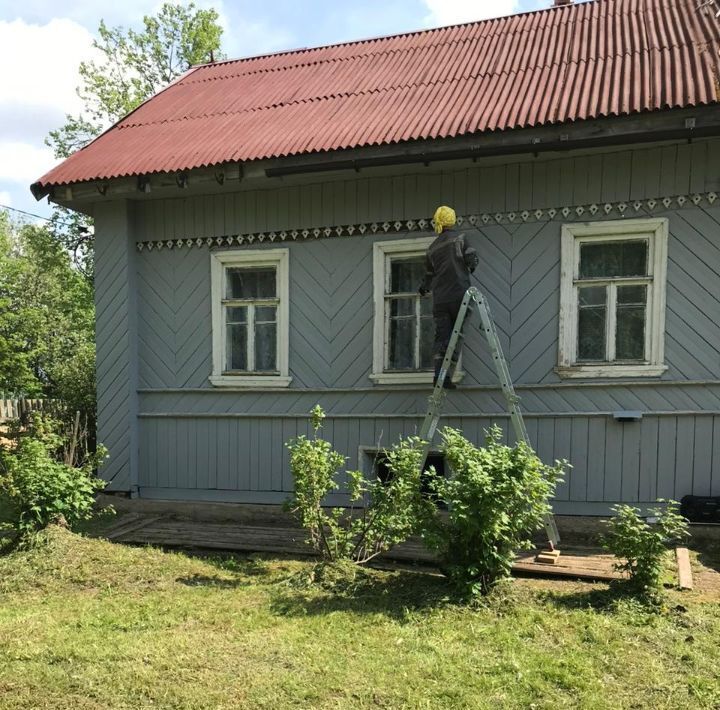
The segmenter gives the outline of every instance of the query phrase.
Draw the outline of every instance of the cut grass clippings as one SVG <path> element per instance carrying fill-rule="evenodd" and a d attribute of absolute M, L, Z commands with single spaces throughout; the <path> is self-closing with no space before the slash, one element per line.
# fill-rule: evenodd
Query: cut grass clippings
<path fill-rule="evenodd" d="M 482 604 L 470 608 L 454 602 L 444 579 L 421 573 L 366 570 L 356 575 L 325 576 L 321 585 L 307 583 L 318 576 L 313 562 L 254 557 L 203 558 L 149 548 L 133 548 L 50 528 L 40 545 L 0 556 L 0 709 L 153 708 L 514 708 L 659 708 L 718 707 L 720 694 L 717 670 L 720 665 L 720 606 L 697 595 L 670 592 L 668 608 L 659 614 L 610 592 L 606 585 L 518 579 L 503 586 Z"/>

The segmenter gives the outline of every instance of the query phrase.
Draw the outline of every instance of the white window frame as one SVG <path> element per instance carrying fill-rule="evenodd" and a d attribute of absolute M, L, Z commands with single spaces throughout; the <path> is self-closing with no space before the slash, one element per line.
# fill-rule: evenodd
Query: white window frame
<path fill-rule="evenodd" d="M 373 246 L 374 315 L 373 346 L 373 368 L 369 378 L 377 384 L 432 384 L 433 371 L 385 372 L 387 321 L 385 307 L 385 291 L 389 272 L 387 266 L 392 257 L 408 257 L 424 255 L 436 237 L 419 237 L 417 238 L 375 242 Z M 458 383 L 463 376 L 460 359 L 452 379 Z"/>
<path fill-rule="evenodd" d="M 664 360 L 667 252 L 669 225 L 667 218 L 656 218 L 570 224 L 563 225 L 561 237 L 561 274 L 559 356 L 556 372 L 563 378 L 657 377 L 667 370 Z M 641 237 L 648 237 L 648 277 L 622 280 L 623 285 L 648 284 L 648 301 L 646 315 L 645 345 L 646 361 L 637 363 L 577 363 L 578 293 L 580 247 L 582 243 L 635 240 Z M 609 288 L 607 326 L 610 332 L 616 317 L 614 297 L 616 286 Z M 609 342 L 611 351 L 615 330 L 611 331 L 612 338 Z"/>
<path fill-rule="evenodd" d="M 289 249 L 268 249 L 266 250 L 234 250 L 211 252 L 212 341 L 213 345 L 213 367 L 210 381 L 213 386 L 220 387 L 277 388 L 288 387 L 292 379 L 289 375 Z M 226 292 L 226 274 L 228 268 L 266 267 L 271 266 L 276 268 L 276 289 L 279 302 L 277 309 L 277 362 L 279 374 L 264 375 L 260 373 L 231 374 L 224 371 L 226 332 L 224 320 L 224 309 L 222 301 Z"/>

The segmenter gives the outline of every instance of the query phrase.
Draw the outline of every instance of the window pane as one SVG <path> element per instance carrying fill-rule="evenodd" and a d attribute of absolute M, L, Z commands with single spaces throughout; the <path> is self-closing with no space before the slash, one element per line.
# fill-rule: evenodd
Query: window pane
<path fill-rule="evenodd" d="M 390 319 L 388 358 L 388 369 L 393 370 L 402 370 L 415 369 L 414 359 L 416 319 L 413 318 Z"/>
<path fill-rule="evenodd" d="M 390 299 L 390 314 L 391 318 L 400 317 L 415 317 L 416 297 L 411 297 Z"/>
<path fill-rule="evenodd" d="M 256 321 L 255 330 L 255 370 L 259 372 L 270 372 L 277 371 L 276 358 L 277 347 L 276 324 L 270 323 L 258 324 Z"/>
<path fill-rule="evenodd" d="M 432 311 L 433 305 L 431 296 L 420 297 L 421 311 L 421 315 L 426 316 L 432 317 Z"/>
<path fill-rule="evenodd" d="M 425 257 L 422 255 L 412 257 L 391 259 L 390 293 L 415 293 L 420 285 L 425 273 Z"/>
<path fill-rule="evenodd" d="M 276 267 L 260 267 L 258 268 L 227 268 L 227 284 L 226 299 L 247 299 L 274 298 L 276 294 Z"/>
<path fill-rule="evenodd" d="M 645 305 L 635 306 L 619 305 L 617 309 L 616 340 L 616 360 L 645 360 L 645 316 L 646 310 Z"/>
<path fill-rule="evenodd" d="M 578 289 L 579 306 L 578 311 L 578 361 L 602 361 L 606 359 L 606 343 L 607 287 L 588 287 Z"/>
<path fill-rule="evenodd" d="M 255 311 L 255 323 L 272 323 L 276 322 L 277 306 L 256 306 Z"/>
<path fill-rule="evenodd" d="M 645 305 L 647 300 L 646 294 L 647 292 L 647 287 L 643 285 L 637 286 L 618 286 L 617 291 L 617 303 L 620 305 L 628 304 L 637 305 Z"/>
<path fill-rule="evenodd" d="M 240 307 L 230 307 L 226 308 L 226 323 L 247 323 L 247 307 L 242 306 Z"/>
<path fill-rule="evenodd" d="M 583 287 L 578 289 L 579 293 L 579 304 L 581 307 L 586 306 L 604 306 L 606 303 L 606 286 L 599 286 L 597 287 Z"/>
<path fill-rule="evenodd" d="M 433 365 L 434 322 L 432 317 L 422 317 L 420 320 L 420 369 L 431 369 Z"/>
<path fill-rule="evenodd" d="M 243 324 L 234 324 L 226 326 L 226 370 L 233 370 L 246 371 L 248 367 L 247 358 L 247 326 Z"/>
<path fill-rule="evenodd" d="M 598 243 L 582 243 L 580 249 L 580 278 L 604 278 L 642 276 L 647 276 L 647 262 L 648 240 L 630 240 Z"/>

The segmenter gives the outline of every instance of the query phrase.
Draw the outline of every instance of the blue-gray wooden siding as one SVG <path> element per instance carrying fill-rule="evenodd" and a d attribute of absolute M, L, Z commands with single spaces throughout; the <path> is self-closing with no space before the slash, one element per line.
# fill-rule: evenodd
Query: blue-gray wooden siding
<path fill-rule="evenodd" d="M 417 429 L 425 406 L 425 389 L 379 386 L 368 380 L 372 365 L 372 243 L 389 235 L 342 237 L 285 243 L 290 250 L 290 390 L 269 392 L 218 391 L 208 384 L 211 365 L 210 257 L 208 248 L 128 253 L 125 228 L 136 241 L 196 237 L 426 217 L 438 202 L 452 203 L 460 214 L 545 208 L 698 193 L 720 189 L 720 140 L 653 148 L 640 148 L 595 155 L 461 169 L 404 169 L 403 174 L 335 180 L 325 177 L 309 184 L 215 195 L 147 201 L 134 206 L 134 221 L 121 220 L 110 207 L 97 215 L 100 438 L 111 447 L 111 462 L 106 469 L 127 485 L 136 480 L 141 496 L 279 503 L 292 487 L 283 442 L 306 430 L 305 414 L 318 400 L 330 414 L 325 432 L 355 467 L 360 446 L 384 445 Z M 660 382 L 562 382 L 555 373 L 559 317 L 560 233 L 562 220 L 484 226 L 464 230 L 483 258 L 475 281 L 488 296 L 524 407 L 531 437 L 543 459 L 568 458 L 574 467 L 557 494 L 558 512 L 598 514 L 618 500 L 647 502 L 659 497 L 720 493 L 720 473 L 714 452 L 720 448 L 720 300 L 718 293 L 720 207 L 686 207 L 652 214 L 670 218 L 665 348 L 668 369 Z M 452 395 L 446 424 L 459 427 L 477 441 L 491 421 L 505 422 L 488 355 L 478 332 L 471 330 L 464 349 L 465 389 Z M 139 402 L 117 398 L 119 384 L 135 368 Z M 621 408 L 644 411 L 641 423 L 616 423 L 610 415 Z M 132 320 L 132 298 L 137 298 L 137 337 L 109 335 Z M 134 473 L 125 447 L 137 422 L 139 458 Z"/>

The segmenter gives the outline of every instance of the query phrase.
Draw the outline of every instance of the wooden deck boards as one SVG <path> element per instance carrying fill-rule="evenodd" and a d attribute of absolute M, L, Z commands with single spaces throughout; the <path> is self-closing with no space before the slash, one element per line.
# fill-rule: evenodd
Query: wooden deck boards
<path fill-rule="evenodd" d="M 110 539 L 119 542 L 160 546 L 213 549 L 227 551 L 275 553 L 311 556 L 313 551 L 304 543 L 305 532 L 300 528 L 239 525 L 235 523 L 182 520 L 159 516 L 148 518 L 134 517 L 130 520 L 123 520 L 107 534 Z M 553 565 L 534 562 L 537 551 L 522 552 L 518 557 L 513 569 L 518 574 L 593 580 L 614 580 L 622 577 L 613 567 L 614 558 L 594 548 L 567 547 L 563 549 L 558 563 Z M 435 560 L 419 539 L 413 539 L 398 546 L 383 557 L 388 560 L 404 562 L 418 562 L 432 565 Z"/>

